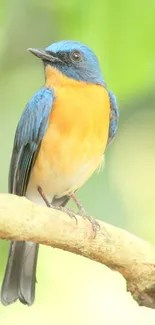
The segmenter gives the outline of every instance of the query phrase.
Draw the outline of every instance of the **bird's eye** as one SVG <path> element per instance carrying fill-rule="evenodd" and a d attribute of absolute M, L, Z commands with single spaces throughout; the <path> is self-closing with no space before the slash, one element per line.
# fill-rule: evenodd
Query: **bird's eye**
<path fill-rule="evenodd" d="M 82 59 L 82 53 L 81 52 L 77 50 L 73 50 L 70 54 L 70 57 L 72 61 L 76 62 L 80 62 Z"/>

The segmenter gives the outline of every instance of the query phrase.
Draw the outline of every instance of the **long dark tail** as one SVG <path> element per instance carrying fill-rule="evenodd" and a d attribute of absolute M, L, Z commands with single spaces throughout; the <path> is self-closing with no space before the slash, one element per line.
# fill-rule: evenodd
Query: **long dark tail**
<path fill-rule="evenodd" d="M 12 241 L 10 247 L 9 255 L 4 277 L 1 290 L 1 301 L 4 306 L 8 305 L 14 302 L 18 299 L 25 305 L 32 305 L 34 301 L 35 297 L 35 292 L 36 272 L 38 252 L 39 245 L 31 242 L 18 242 Z M 52 202 L 53 205 L 64 206 L 68 203 L 69 197 L 65 195 L 65 197 L 58 199 L 54 199 Z"/>
<path fill-rule="evenodd" d="M 1 291 L 1 301 L 3 305 L 8 305 L 14 302 L 18 299 L 24 304 L 30 305 L 33 304 L 35 297 L 36 270 L 39 245 L 31 242 L 18 242 L 12 241 L 10 247 L 9 255 Z"/>

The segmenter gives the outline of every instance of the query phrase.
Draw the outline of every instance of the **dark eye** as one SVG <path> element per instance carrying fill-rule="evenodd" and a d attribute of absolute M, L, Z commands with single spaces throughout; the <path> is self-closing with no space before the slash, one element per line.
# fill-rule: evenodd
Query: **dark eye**
<path fill-rule="evenodd" d="M 83 57 L 81 52 L 77 50 L 73 50 L 70 54 L 70 57 L 72 61 L 76 62 L 80 62 L 81 61 Z"/>

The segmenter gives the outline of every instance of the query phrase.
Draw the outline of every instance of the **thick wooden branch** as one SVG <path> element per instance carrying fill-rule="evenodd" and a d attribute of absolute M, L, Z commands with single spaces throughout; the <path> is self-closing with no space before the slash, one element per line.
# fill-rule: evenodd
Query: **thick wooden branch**
<path fill-rule="evenodd" d="M 69 251 L 86 257 L 106 265 L 110 268 L 119 272 L 124 276 L 127 282 L 127 290 L 131 292 L 133 298 L 137 301 L 139 305 L 148 307 L 155 308 L 155 248 L 143 240 L 123 230 L 103 222 L 99 221 L 100 229 L 97 233 L 96 238 L 93 238 L 92 226 L 88 220 L 77 215 L 78 224 L 66 214 L 49 208 L 39 206 L 23 198 L 7 194 L 0 194 L 0 238 L 9 240 L 13 239 L 19 241 L 23 240 L 36 242 Z"/>

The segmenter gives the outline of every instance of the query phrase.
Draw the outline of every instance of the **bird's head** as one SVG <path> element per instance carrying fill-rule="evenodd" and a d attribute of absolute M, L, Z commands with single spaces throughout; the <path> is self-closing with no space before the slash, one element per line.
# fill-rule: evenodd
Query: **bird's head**
<path fill-rule="evenodd" d="M 60 41 L 53 44 L 49 46 L 44 50 L 31 48 L 27 49 L 43 61 L 45 67 L 49 66 L 49 65 L 59 70 L 63 74 L 72 79 L 89 83 L 102 85 L 105 86 L 105 83 L 101 71 L 98 59 L 94 53 L 90 48 L 83 44 L 79 42 L 73 41 Z"/>

